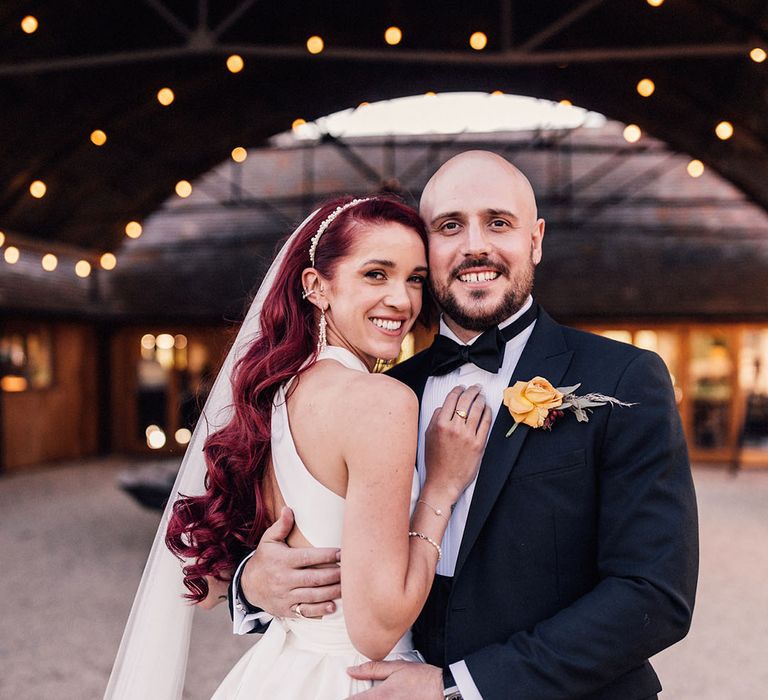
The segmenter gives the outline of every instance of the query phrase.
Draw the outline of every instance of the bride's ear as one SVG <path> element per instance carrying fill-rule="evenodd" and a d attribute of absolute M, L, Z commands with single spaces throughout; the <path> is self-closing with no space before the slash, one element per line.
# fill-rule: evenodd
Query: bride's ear
<path fill-rule="evenodd" d="M 315 268 L 311 267 L 303 270 L 301 278 L 302 286 L 303 290 L 302 297 L 308 300 L 319 309 L 326 310 L 329 304 L 325 294 L 326 286 L 318 271 Z"/>

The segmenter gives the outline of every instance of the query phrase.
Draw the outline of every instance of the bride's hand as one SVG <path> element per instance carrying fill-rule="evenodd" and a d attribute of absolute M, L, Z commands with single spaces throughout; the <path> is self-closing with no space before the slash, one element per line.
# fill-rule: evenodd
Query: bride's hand
<path fill-rule="evenodd" d="M 427 480 L 421 493 L 426 494 L 427 489 L 443 499 L 448 499 L 451 504 L 455 503 L 461 493 L 474 478 L 480 465 L 492 419 L 492 414 L 477 384 L 466 388 L 457 385 L 447 396 L 442 407 L 435 410 L 426 432 L 425 441 L 425 456 Z"/>

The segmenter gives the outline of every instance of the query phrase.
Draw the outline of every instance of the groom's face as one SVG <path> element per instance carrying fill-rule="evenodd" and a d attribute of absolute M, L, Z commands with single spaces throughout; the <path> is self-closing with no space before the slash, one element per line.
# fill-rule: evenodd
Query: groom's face
<path fill-rule="evenodd" d="M 536 217 L 535 198 L 528 182 L 520 172 L 498 156 L 482 152 L 468 152 L 448 161 L 435 175 L 425 189 L 421 204 L 421 213 L 428 227 L 430 279 L 435 297 L 453 327 L 477 333 L 499 323 L 520 309 L 532 290 L 535 267 L 541 259 L 544 221 Z"/>

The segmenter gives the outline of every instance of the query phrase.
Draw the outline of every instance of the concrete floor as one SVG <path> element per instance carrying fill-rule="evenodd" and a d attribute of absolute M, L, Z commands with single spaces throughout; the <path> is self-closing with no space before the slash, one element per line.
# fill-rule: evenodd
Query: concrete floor
<path fill-rule="evenodd" d="M 142 509 L 114 486 L 117 473 L 131 464 L 123 460 L 107 459 L 0 477 L 0 698 L 31 700 L 101 698 L 159 515 Z M 665 687 L 664 700 L 759 700 L 768 695 L 768 472 L 743 472 L 734 478 L 721 471 L 701 468 L 695 470 L 701 517 L 702 568 L 696 613 L 690 636 L 653 660 Z M 231 637 L 226 610 L 221 606 L 211 613 L 199 612 L 196 617 L 185 699 L 207 698 L 234 661 L 251 643 L 251 639 Z"/>

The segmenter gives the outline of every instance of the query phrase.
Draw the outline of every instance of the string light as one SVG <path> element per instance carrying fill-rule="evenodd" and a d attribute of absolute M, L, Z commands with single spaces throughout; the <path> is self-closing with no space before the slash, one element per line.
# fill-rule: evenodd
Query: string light
<path fill-rule="evenodd" d="M 385 30 L 384 37 L 387 44 L 392 46 L 396 45 L 400 43 L 402 39 L 402 33 L 401 29 L 395 26 L 390 26 Z"/>
<path fill-rule="evenodd" d="M 731 138 L 734 132 L 733 126 L 730 122 L 726 121 L 721 121 L 715 128 L 715 132 L 718 138 L 722 140 L 727 140 Z"/>
<path fill-rule="evenodd" d="M 306 124 L 308 122 L 302 118 L 296 118 L 292 123 L 292 129 L 295 131 Z"/>
<path fill-rule="evenodd" d="M 226 63 L 228 70 L 232 73 L 238 73 L 243 70 L 245 64 L 243 58 L 237 54 L 233 54 L 228 57 Z"/>
<path fill-rule="evenodd" d="M 125 232 L 127 236 L 134 239 L 140 237 L 142 233 L 142 227 L 140 223 L 136 221 L 131 221 L 126 224 L 125 228 Z"/>
<path fill-rule="evenodd" d="M 659 7 L 663 4 L 664 0 L 646 0 L 648 5 L 655 8 Z"/>
<path fill-rule="evenodd" d="M 362 109 L 369 106 L 369 102 L 365 101 L 361 102 L 360 102 L 357 107 L 358 109 Z"/>
<path fill-rule="evenodd" d="M 243 147 L 238 146 L 234 148 L 231 152 L 231 156 L 232 160 L 238 163 L 241 163 L 245 161 L 247 157 L 247 150 Z"/>
<path fill-rule="evenodd" d="M 635 143 L 641 138 L 642 134 L 640 127 L 635 124 L 628 124 L 623 131 L 623 136 L 626 141 L 630 143 Z"/>
<path fill-rule="evenodd" d="M 117 259 L 115 255 L 111 252 L 107 252 L 102 254 L 100 258 L 100 265 L 103 269 L 107 270 L 111 270 L 115 268 L 117 264 Z"/>
<path fill-rule="evenodd" d="M 2 247 L 5 241 L 5 236 L 4 232 L 0 231 L 0 247 Z"/>
<path fill-rule="evenodd" d="M 432 91 L 427 91 L 425 94 L 426 97 L 431 97 L 429 98 L 436 97 L 436 92 Z"/>
<path fill-rule="evenodd" d="M 186 198 L 190 196 L 192 192 L 192 186 L 190 182 L 186 180 L 181 180 L 175 185 L 175 190 L 177 195 L 182 198 Z"/>
<path fill-rule="evenodd" d="M 570 107 L 572 106 L 572 102 L 570 100 L 566 99 L 561 99 L 558 104 L 562 106 Z"/>
<path fill-rule="evenodd" d="M 750 52 L 750 56 L 751 60 L 757 63 L 761 63 L 765 61 L 768 55 L 764 49 L 759 47 L 754 47 Z"/>
<path fill-rule="evenodd" d="M 191 431 L 186 428 L 180 428 L 175 431 L 175 439 L 177 443 L 182 444 L 189 444 L 191 437 Z"/>
<path fill-rule="evenodd" d="M 144 334 L 140 341 L 141 347 L 148 350 L 153 350 L 155 347 L 155 336 L 152 334 Z"/>
<path fill-rule="evenodd" d="M 309 53 L 314 54 L 318 54 L 322 52 L 324 48 L 324 41 L 320 36 L 314 35 L 307 39 L 306 46 Z"/>
<path fill-rule="evenodd" d="M 486 47 L 487 43 L 487 36 L 483 32 L 477 31 L 470 36 L 469 43 L 472 49 L 480 51 Z"/>
<path fill-rule="evenodd" d="M 168 87 L 163 87 L 158 91 L 157 95 L 157 99 L 160 104 L 164 106 L 168 106 L 174 102 L 175 98 L 174 92 Z"/>
<path fill-rule="evenodd" d="M 34 180 L 30 185 L 29 190 L 31 195 L 36 198 L 40 199 L 45 196 L 47 191 L 47 187 L 43 181 L 39 180 Z"/>
<path fill-rule="evenodd" d="M 699 159 L 694 159 L 689 162 L 686 169 L 689 176 L 693 178 L 697 178 L 702 176 L 705 169 L 703 163 Z"/>
<path fill-rule="evenodd" d="M 91 265 L 88 261 L 80 259 L 76 264 L 75 269 L 76 275 L 81 278 L 85 278 L 89 276 L 91 272 Z"/>
<path fill-rule="evenodd" d="M 174 346 L 179 349 L 183 349 L 183 348 L 187 347 L 188 341 L 186 336 L 182 334 L 178 334 L 174 336 Z"/>
<path fill-rule="evenodd" d="M 102 146 L 106 143 L 107 139 L 106 133 L 103 130 L 97 129 L 92 131 L 90 135 L 90 139 L 93 144 L 97 146 Z"/>
<path fill-rule="evenodd" d="M 43 256 L 41 263 L 43 269 L 50 272 L 55 270 L 58 264 L 57 258 L 54 254 L 48 253 Z"/>
<path fill-rule="evenodd" d="M 155 342 L 156 347 L 162 349 L 170 349 L 174 347 L 175 340 L 173 336 L 167 333 L 161 333 L 156 337 Z"/>
<path fill-rule="evenodd" d="M 37 18 L 33 16 L 29 15 L 24 17 L 21 21 L 21 27 L 24 32 L 28 34 L 34 33 L 38 28 L 39 24 Z"/>
<path fill-rule="evenodd" d="M 155 429 L 147 433 L 147 443 L 150 448 L 155 449 L 160 449 L 165 445 L 166 441 L 166 436 L 163 430 L 154 425 Z"/>
<path fill-rule="evenodd" d="M 496 97 L 503 96 L 503 91 L 499 90 L 494 90 L 491 94 L 492 97 Z"/>
<path fill-rule="evenodd" d="M 653 81 L 649 78 L 645 78 L 640 80 L 637 84 L 636 89 L 639 94 L 644 97 L 649 97 L 654 93 L 655 89 L 655 85 Z"/>
<path fill-rule="evenodd" d="M 4 258 L 6 262 L 10 264 L 14 264 L 18 262 L 20 255 L 19 249 L 14 246 L 8 246 L 4 251 Z"/>

